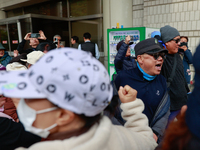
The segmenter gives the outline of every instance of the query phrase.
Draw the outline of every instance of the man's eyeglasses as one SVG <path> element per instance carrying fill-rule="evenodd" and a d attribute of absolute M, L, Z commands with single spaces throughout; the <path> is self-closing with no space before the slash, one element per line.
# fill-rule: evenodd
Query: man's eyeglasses
<path fill-rule="evenodd" d="M 150 54 L 147 55 L 153 56 L 156 61 L 159 57 L 160 55 L 162 58 L 163 59 L 167 58 L 166 57 L 166 53 L 162 52 L 158 53 Z"/>
<path fill-rule="evenodd" d="M 177 43 L 181 42 L 180 41 L 180 39 L 171 39 Z"/>

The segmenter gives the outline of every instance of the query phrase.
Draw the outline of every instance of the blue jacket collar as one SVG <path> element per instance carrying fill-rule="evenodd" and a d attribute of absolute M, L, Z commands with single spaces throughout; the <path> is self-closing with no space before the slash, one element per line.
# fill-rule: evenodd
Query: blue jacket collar
<path fill-rule="evenodd" d="M 151 81 L 155 79 L 157 75 L 153 76 L 150 75 L 145 72 L 144 71 L 139 65 L 138 61 L 137 63 L 138 69 L 142 72 L 143 76 L 143 78 L 147 80 L 147 81 Z"/>

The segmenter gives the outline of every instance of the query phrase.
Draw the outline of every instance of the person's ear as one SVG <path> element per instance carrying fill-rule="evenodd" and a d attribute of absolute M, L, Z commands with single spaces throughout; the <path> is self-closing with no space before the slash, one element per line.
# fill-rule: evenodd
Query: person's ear
<path fill-rule="evenodd" d="M 166 42 L 165 45 L 168 46 L 169 44 L 169 42 Z"/>
<path fill-rule="evenodd" d="M 138 55 L 137 58 L 138 63 L 141 64 L 143 63 L 143 59 L 142 55 Z"/>
<path fill-rule="evenodd" d="M 56 124 L 59 126 L 67 125 L 68 124 L 74 120 L 75 118 L 75 114 L 72 112 L 68 110 L 62 109 L 62 111 L 59 118 L 57 119 Z"/>

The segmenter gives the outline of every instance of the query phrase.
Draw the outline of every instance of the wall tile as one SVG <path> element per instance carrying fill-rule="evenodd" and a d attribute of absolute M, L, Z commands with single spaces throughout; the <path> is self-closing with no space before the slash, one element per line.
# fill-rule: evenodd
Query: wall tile
<path fill-rule="evenodd" d="M 185 12 L 181 12 L 180 15 L 180 21 L 184 21 L 185 19 Z"/>
<path fill-rule="evenodd" d="M 197 1 L 193 1 L 193 6 L 192 10 L 195 11 L 197 10 L 197 8 L 198 4 L 197 6 L 198 2 Z"/>
<path fill-rule="evenodd" d="M 185 21 L 189 21 L 190 17 L 189 19 L 190 15 L 190 12 L 186 12 L 185 17 Z"/>
<path fill-rule="evenodd" d="M 194 20 L 199 20 L 200 12 L 200 11 L 195 11 Z"/>
<path fill-rule="evenodd" d="M 182 35 L 189 36 L 189 34 L 190 33 L 186 32 Z M 189 39 L 189 41 L 190 41 L 190 40 Z"/>
<path fill-rule="evenodd" d="M 170 4 L 170 13 L 173 13 L 174 11 L 174 4 Z"/>
<path fill-rule="evenodd" d="M 191 38 L 190 42 L 191 40 L 191 46 L 195 46 L 194 47 L 196 46 L 196 42 L 195 38 Z"/>
<path fill-rule="evenodd" d="M 193 36 L 193 32 L 189 32 L 189 36 L 192 37 Z"/>
<path fill-rule="evenodd" d="M 191 30 L 191 21 L 188 21 L 187 24 L 187 28 L 186 26 L 187 30 Z"/>
<path fill-rule="evenodd" d="M 154 6 L 154 15 L 158 14 L 158 7 L 156 6 Z"/>
<path fill-rule="evenodd" d="M 185 22 L 186 21 L 182 22 L 182 30 L 186 30 L 187 29 L 186 25 L 187 27 L 187 23 Z"/>
<path fill-rule="evenodd" d="M 163 17 L 161 13 L 159 16 L 159 22 L 162 23 L 164 18 Z"/>
<path fill-rule="evenodd" d="M 170 13 L 170 5 L 164 5 L 166 6 L 165 11 L 166 9 L 166 13 Z"/>
<path fill-rule="evenodd" d="M 161 6 L 158 6 L 157 9 L 158 9 L 157 12 L 159 15 L 161 12 Z"/>
<path fill-rule="evenodd" d="M 178 29 L 178 23 L 176 22 L 175 21 L 173 27 L 177 29 Z"/>
<path fill-rule="evenodd" d="M 176 14 L 174 12 L 172 15 L 172 21 L 173 23 L 176 19 Z"/>
<path fill-rule="evenodd" d="M 172 18 L 172 14 L 168 14 L 167 21 L 167 22 L 171 22 Z"/>
<path fill-rule="evenodd" d="M 155 15 L 155 16 L 154 20 L 155 18 L 154 22 L 157 23 L 158 23 L 158 15 Z"/>
<path fill-rule="evenodd" d="M 180 21 L 180 13 L 176 13 L 176 21 Z"/>
<path fill-rule="evenodd" d="M 172 21 L 171 23 L 167 24 L 173 27 L 174 25 Z"/>
<path fill-rule="evenodd" d="M 200 30 L 200 20 L 198 20 L 197 23 L 197 30 Z M 199 36 L 200 36 L 200 35 L 199 34 Z"/>
<path fill-rule="evenodd" d="M 187 11 L 188 9 L 187 10 L 188 6 L 188 2 L 184 2 L 183 5 L 183 11 Z"/>
<path fill-rule="evenodd" d="M 200 42 L 199 38 L 196 38 L 196 43 L 195 41 L 196 45 L 195 43 L 196 47 L 200 44 Z"/>
<path fill-rule="evenodd" d="M 198 0 L 197 3 L 197 7 L 198 5 L 197 9 L 200 10 L 200 1 Z"/>
<path fill-rule="evenodd" d="M 172 0 L 168 0 L 168 3 L 172 3 Z"/>
<path fill-rule="evenodd" d="M 194 19 L 195 15 L 194 17 L 194 11 L 191 11 L 190 14 L 190 19 L 191 21 L 196 19 Z"/>
<path fill-rule="evenodd" d="M 151 22 L 152 24 L 155 23 L 154 20 L 154 15 L 152 15 L 151 18 Z"/>
<path fill-rule="evenodd" d="M 166 5 L 162 5 L 161 10 L 162 15 L 163 14 L 166 13 L 165 6 Z"/>
<path fill-rule="evenodd" d="M 194 31 L 194 36 L 198 36 L 198 31 Z"/>
<path fill-rule="evenodd" d="M 156 5 L 160 4 L 160 0 L 156 0 Z"/>
<path fill-rule="evenodd" d="M 175 3 L 174 6 L 174 12 L 178 12 L 178 3 Z"/>
<path fill-rule="evenodd" d="M 192 2 L 193 1 L 189 1 L 188 4 L 188 11 L 192 11 L 193 8 L 191 7 L 193 7 Z"/>
<path fill-rule="evenodd" d="M 192 30 L 196 30 L 197 28 L 197 22 L 196 21 L 192 21 Z"/>
<path fill-rule="evenodd" d="M 183 3 L 179 3 L 178 6 L 179 4 L 178 8 L 179 6 L 179 10 L 177 11 L 182 12 L 183 10 Z"/>
<path fill-rule="evenodd" d="M 182 22 L 178 22 L 178 28 L 177 26 L 178 31 L 181 31 L 182 29 Z"/>

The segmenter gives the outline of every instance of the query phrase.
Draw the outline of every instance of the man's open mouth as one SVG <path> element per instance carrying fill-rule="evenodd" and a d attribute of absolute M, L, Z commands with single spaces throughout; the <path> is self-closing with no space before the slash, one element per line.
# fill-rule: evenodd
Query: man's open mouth
<path fill-rule="evenodd" d="M 161 67 L 161 64 L 157 64 L 156 67 Z"/>

